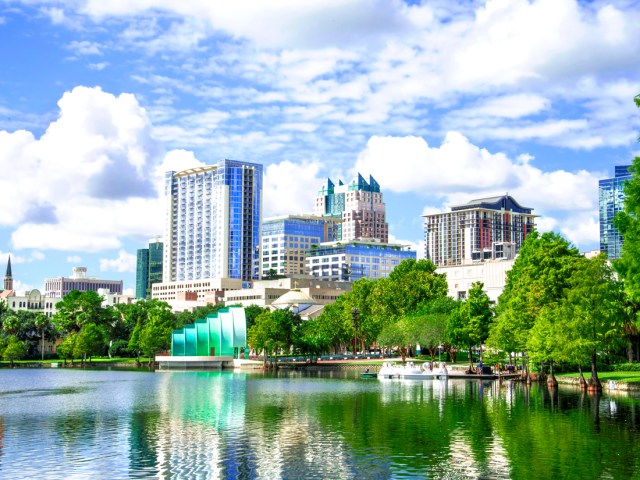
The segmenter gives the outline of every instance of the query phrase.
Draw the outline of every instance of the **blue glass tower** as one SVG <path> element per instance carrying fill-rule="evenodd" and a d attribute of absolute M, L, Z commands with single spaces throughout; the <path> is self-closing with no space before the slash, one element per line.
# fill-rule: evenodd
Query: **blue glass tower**
<path fill-rule="evenodd" d="M 599 212 L 600 234 L 600 251 L 606 253 L 609 259 L 616 259 L 620 257 L 623 240 L 621 235 L 613 225 L 613 219 L 618 212 L 623 210 L 623 204 L 625 196 L 623 190 L 625 182 L 630 179 L 631 175 L 630 169 L 631 165 L 625 165 L 621 166 L 616 166 L 613 178 L 604 179 L 599 181 Z"/>
<path fill-rule="evenodd" d="M 248 281 L 259 276 L 259 257 L 263 167 L 258 164 L 229 160 L 224 160 L 214 165 L 195 168 L 177 172 L 167 172 L 165 180 L 168 212 L 165 236 L 163 282 L 218 278 L 237 278 Z"/>
<path fill-rule="evenodd" d="M 340 223 L 336 218 L 328 218 L 306 215 L 288 215 L 290 216 L 267 219 L 262 224 L 262 276 L 269 278 L 270 272 L 279 275 L 305 274 L 305 256 L 306 252 L 324 242 L 333 242 L 336 238 L 336 233 Z"/>

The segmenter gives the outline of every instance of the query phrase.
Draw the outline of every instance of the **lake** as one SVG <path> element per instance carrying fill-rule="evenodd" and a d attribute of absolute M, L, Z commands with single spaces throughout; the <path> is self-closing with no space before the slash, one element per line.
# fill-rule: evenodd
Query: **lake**
<path fill-rule="evenodd" d="M 545 386 L 461 380 L 440 381 L 360 380 L 354 372 L 310 373 L 283 371 L 278 374 L 215 372 L 155 372 L 65 369 L 0 369 L 0 479 L 89 479 L 170 478 L 198 479 L 419 478 L 448 479 L 551 479 L 640 478 L 640 399 L 613 395 L 592 396 L 564 387 L 552 394 Z"/>

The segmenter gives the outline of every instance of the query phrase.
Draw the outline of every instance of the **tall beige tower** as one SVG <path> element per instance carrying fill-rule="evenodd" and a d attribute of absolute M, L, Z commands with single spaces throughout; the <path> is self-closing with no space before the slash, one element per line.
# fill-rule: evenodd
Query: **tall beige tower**
<path fill-rule="evenodd" d="M 316 198 L 315 209 L 315 215 L 341 219 L 336 237 L 336 241 L 367 240 L 376 240 L 383 243 L 388 243 L 388 224 L 386 220 L 386 209 L 379 185 L 371 175 L 368 182 L 359 174 L 350 184 L 344 184 L 340 180 L 337 186 L 329 179 L 322 186 Z"/>

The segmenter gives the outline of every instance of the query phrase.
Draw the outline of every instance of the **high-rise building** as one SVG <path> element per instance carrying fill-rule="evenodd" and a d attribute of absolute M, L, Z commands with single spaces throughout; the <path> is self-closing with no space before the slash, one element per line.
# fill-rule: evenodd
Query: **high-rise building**
<path fill-rule="evenodd" d="M 377 240 L 384 243 L 388 243 L 388 225 L 385 218 L 385 207 L 379 185 L 371 175 L 368 183 L 359 173 L 355 179 L 347 185 L 340 181 L 337 186 L 329 179 L 322 186 L 316 198 L 315 209 L 315 215 L 341 219 L 342 223 L 338 225 L 336 237 L 336 241 L 364 240 L 368 239 Z"/>
<path fill-rule="evenodd" d="M 370 241 L 351 241 L 347 243 L 336 242 L 324 244 L 307 252 L 306 263 L 308 273 L 318 279 L 326 281 L 355 281 L 365 277 L 374 280 L 387 277 L 399 263 L 406 259 L 416 259 L 416 253 L 406 246 L 389 244 Z"/>
<path fill-rule="evenodd" d="M 621 166 L 615 166 L 614 177 L 605 179 L 599 181 L 599 213 L 600 235 L 600 251 L 606 253 L 609 259 L 616 259 L 620 257 L 623 240 L 621 235 L 615 227 L 613 223 L 613 219 L 617 213 L 623 210 L 623 204 L 625 196 L 623 191 L 624 185 L 631 177 L 630 169 L 631 165 L 625 165 Z"/>
<path fill-rule="evenodd" d="M 167 217 L 164 244 L 163 283 L 216 278 L 234 278 L 248 281 L 259 276 L 261 208 L 263 165 L 224 159 L 215 165 L 194 168 L 178 172 L 166 172 Z"/>
<path fill-rule="evenodd" d="M 109 290 L 110 293 L 122 295 L 123 291 L 123 280 L 105 280 L 92 277 L 87 277 L 87 267 L 73 267 L 71 277 L 61 277 L 45 279 L 45 297 L 58 298 L 62 298 L 67 295 L 70 291 L 75 290 L 82 292 L 93 291 L 97 292 L 100 289 Z"/>
<path fill-rule="evenodd" d="M 490 260 L 515 258 L 526 237 L 533 231 L 535 225 L 534 220 L 536 216 L 532 214 L 533 209 L 521 206 L 509 195 L 472 200 L 465 204 L 451 207 L 451 212 L 425 215 L 425 257 L 433 261 L 436 266 L 448 266 L 469 264 Z"/>
<path fill-rule="evenodd" d="M 305 273 L 305 253 L 314 246 L 318 246 L 323 242 L 331 242 L 335 240 L 337 227 L 341 221 L 330 217 L 320 217 L 308 215 L 290 215 L 263 220 L 262 227 L 262 254 L 261 275 L 264 279 L 272 274 L 279 275 L 296 275 Z"/>
<path fill-rule="evenodd" d="M 163 268 L 163 244 L 161 239 L 154 239 L 149 242 L 148 248 L 137 250 L 136 279 L 136 298 L 142 299 L 151 297 L 151 287 L 154 283 L 158 283 L 162 282 Z"/>

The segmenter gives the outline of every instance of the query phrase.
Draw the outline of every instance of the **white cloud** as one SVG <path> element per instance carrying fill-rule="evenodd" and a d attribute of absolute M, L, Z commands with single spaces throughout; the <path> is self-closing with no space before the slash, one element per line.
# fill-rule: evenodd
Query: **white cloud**
<path fill-rule="evenodd" d="M 132 272 L 136 272 L 136 255 L 130 254 L 123 250 L 120 250 L 117 258 L 113 259 L 100 259 L 100 271 Z"/>
<path fill-rule="evenodd" d="M 0 167 L 6 172 L 19 163 L 22 178 L 29 178 L 29 182 L 15 182 L 12 176 L 0 177 L 0 202 L 15 205 L 12 209 L 0 212 L 0 225 L 15 227 L 11 242 L 15 248 L 52 249 L 93 252 L 120 247 L 120 235 L 154 235 L 163 223 L 164 212 L 160 194 L 162 187 L 155 170 L 161 151 L 159 146 L 151 136 L 151 128 L 145 113 L 133 95 L 123 94 L 117 97 L 96 88 L 76 87 L 59 101 L 60 115 L 38 140 L 28 131 L 0 132 Z"/>
<path fill-rule="evenodd" d="M 78 264 L 82 262 L 82 258 L 80 256 L 75 255 L 71 256 L 67 256 L 66 261 L 69 263 Z"/>
<path fill-rule="evenodd" d="M 13 289 L 16 293 L 18 295 L 25 295 L 25 292 L 33 290 L 35 287 L 29 283 L 25 283 L 21 281 L 18 279 L 14 279 L 13 284 Z"/>
<path fill-rule="evenodd" d="M 320 170 L 320 164 L 315 161 L 300 165 L 285 160 L 281 163 L 269 165 L 264 172 L 263 194 L 264 208 L 263 213 L 265 217 L 299 213 L 311 213 L 314 207 L 316 186 L 321 185 L 322 181 L 318 174 Z"/>
<path fill-rule="evenodd" d="M 71 41 L 68 46 L 68 48 L 78 55 L 102 55 L 102 52 L 100 44 L 93 42 L 88 41 Z"/>
<path fill-rule="evenodd" d="M 382 188 L 397 192 L 412 192 L 426 196 L 444 198 L 443 206 L 465 203 L 473 198 L 508 193 L 523 205 L 534 209 L 534 213 L 545 217 L 538 222 L 542 230 L 560 227 L 560 231 L 575 243 L 595 242 L 598 238 L 597 217 L 598 180 L 607 174 L 600 172 L 590 172 L 583 170 L 572 172 L 562 170 L 544 171 L 534 165 L 533 159 L 526 154 L 512 159 L 502 153 L 491 153 L 472 144 L 458 132 L 449 132 L 440 147 L 430 147 L 424 139 L 416 137 L 372 137 L 356 162 L 355 171 L 371 173 L 381 184 Z M 437 213 L 439 208 L 425 205 L 423 213 Z"/>

